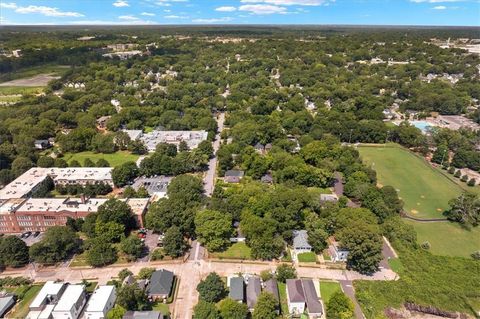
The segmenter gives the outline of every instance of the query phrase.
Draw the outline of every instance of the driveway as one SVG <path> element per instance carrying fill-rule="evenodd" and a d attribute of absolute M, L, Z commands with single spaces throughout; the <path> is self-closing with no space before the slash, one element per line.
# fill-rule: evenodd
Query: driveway
<path fill-rule="evenodd" d="M 140 262 L 148 262 L 149 260 L 149 255 L 153 250 L 157 248 L 158 240 L 159 235 L 152 232 L 154 231 L 148 229 L 144 243 L 145 247 L 145 251 L 144 256 L 138 259 L 137 261 Z"/>
<path fill-rule="evenodd" d="M 214 153 L 213 157 L 209 160 L 208 169 L 203 179 L 203 182 L 205 191 L 205 195 L 210 197 L 212 195 L 214 188 L 216 172 L 217 162 L 217 158 L 216 153 L 220 146 L 220 141 L 221 133 L 224 127 L 225 113 L 222 112 L 218 114 L 216 119 L 218 128 L 218 131 L 213 142 L 213 147 Z"/>
<path fill-rule="evenodd" d="M 356 319 L 365 319 L 365 317 L 357 300 L 356 299 L 352 281 L 346 280 L 341 280 L 340 283 L 342 289 L 345 294 L 353 301 L 354 305 L 354 311 Z"/>

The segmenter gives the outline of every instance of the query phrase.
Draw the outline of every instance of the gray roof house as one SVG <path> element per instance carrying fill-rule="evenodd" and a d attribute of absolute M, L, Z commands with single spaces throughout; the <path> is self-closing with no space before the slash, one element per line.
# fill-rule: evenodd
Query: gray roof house
<path fill-rule="evenodd" d="M 230 280 L 230 286 L 229 297 L 232 299 L 241 303 L 245 300 L 245 288 L 244 281 L 243 277 L 232 277 Z"/>
<path fill-rule="evenodd" d="M 163 319 L 165 318 L 163 314 L 157 311 L 127 311 L 122 318 L 123 319 Z"/>
<path fill-rule="evenodd" d="M 149 282 L 147 292 L 148 290 L 148 296 L 153 299 L 162 299 L 167 298 L 170 294 L 172 288 L 174 277 L 174 273 L 164 269 L 154 271 Z"/>
<path fill-rule="evenodd" d="M 277 281 L 276 279 L 272 278 L 264 283 L 264 289 L 265 291 L 270 293 L 274 296 L 278 303 L 279 299 L 279 293 Z"/>
<path fill-rule="evenodd" d="M 261 177 L 261 182 L 268 184 L 272 184 L 273 182 L 273 178 L 271 174 L 269 173 L 266 174 Z"/>
<path fill-rule="evenodd" d="M 313 281 L 310 279 L 303 279 L 302 281 L 306 304 L 308 314 L 310 318 L 321 318 L 323 314 L 323 308 L 322 304 L 319 300 Z"/>
<path fill-rule="evenodd" d="M 293 233 L 293 249 L 294 249 L 296 253 L 310 252 L 312 250 L 312 246 L 308 243 L 308 234 L 306 230 L 294 230 Z"/>
<path fill-rule="evenodd" d="M 0 318 L 4 318 L 5 314 L 15 305 L 16 299 L 15 301 L 15 296 L 11 295 L 5 295 L 7 296 L 0 297 Z"/>
<path fill-rule="evenodd" d="M 246 291 L 247 299 L 247 304 L 249 311 L 253 311 L 256 304 L 258 298 L 261 292 L 261 285 L 260 278 L 256 277 L 249 277 Z"/>
<path fill-rule="evenodd" d="M 228 183 L 239 183 L 240 181 L 244 176 L 244 171 L 240 170 L 227 170 L 225 173 L 224 177 L 224 181 Z"/>

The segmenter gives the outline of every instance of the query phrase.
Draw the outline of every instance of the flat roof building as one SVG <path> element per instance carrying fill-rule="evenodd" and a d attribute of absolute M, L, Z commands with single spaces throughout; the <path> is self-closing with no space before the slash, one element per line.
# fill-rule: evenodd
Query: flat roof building
<path fill-rule="evenodd" d="M 11 295 L 5 295 L 7 296 L 0 297 L 0 318 L 4 318 L 7 313 L 15 304 L 16 300 L 15 301 L 15 296 Z"/>
<path fill-rule="evenodd" d="M 86 303 L 86 294 L 84 285 L 68 285 L 60 299 L 53 309 L 52 315 L 53 319 L 77 319 Z"/>
<path fill-rule="evenodd" d="M 165 318 L 162 313 L 161 313 L 157 311 L 127 311 L 124 315 L 122 319 L 163 319 Z"/>
<path fill-rule="evenodd" d="M 44 309 L 46 305 L 56 303 L 60 298 L 64 292 L 66 288 L 66 284 L 62 282 L 47 281 L 41 289 L 37 295 L 31 303 L 29 307 L 30 310 L 36 310 L 38 311 Z"/>
<path fill-rule="evenodd" d="M 140 177 L 136 179 L 132 186 L 137 192 L 143 186 L 147 191 L 150 196 L 154 196 L 157 200 L 158 199 L 165 197 L 167 193 L 167 189 L 169 184 L 173 177 L 169 176 L 163 176 L 152 177 Z"/>
<path fill-rule="evenodd" d="M 105 318 L 109 310 L 113 308 L 116 298 L 116 290 L 115 286 L 111 285 L 107 285 L 105 286 L 99 286 L 93 293 L 89 300 L 85 311 L 84 318 L 87 319 L 101 319 Z"/>

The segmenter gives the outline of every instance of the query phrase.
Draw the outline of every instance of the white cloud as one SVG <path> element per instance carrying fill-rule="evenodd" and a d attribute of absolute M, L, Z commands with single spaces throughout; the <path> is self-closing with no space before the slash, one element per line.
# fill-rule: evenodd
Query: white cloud
<path fill-rule="evenodd" d="M 174 15 L 168 15 L 163 17 L 166 19 L 186 19 L 189 17 L 184 16 Z"/>
<path fill-rule="evenodd" d="M 204 23 L 209 24 L 223 22 L 227 22 L 232 20 L 232 18 L 230 17 L 224 17 L 220 18 L 202 19 L 193 19 L 192 22 L 195 23 L 199 23 L 203 24 Z"/>
<path fill-rule="evenodd" d="M 236 8 L 232 6 L 222 6 L 217 8 L 214 10 L 221 12 L 231 12 L 236 11 Z"/>
<path fill-rule="evenodd" d="M 445 6 L 436 6 L 432 8 L 435 10 L 444 10 L 448 8 Z"/>
<path fill-rule="evenodd" d="M 246 11 L 252 14 L 260 15 L 275 14 L 283 14 L 287 13 L 287 9 L 284 7 L 277 6 L 273 5 L 257 4 L 252 4 L 254 5 L 243 5 L 239 7 L 240 12 L 241 11 Z"/>
<path fill-rule="evenodd" d="M 80 13 L 76 12 L 61 11 L 57 8 L 44 6 L 29 5 L 31 6 L 21 7 L 16 7 L 15 12 L 22 14 L 29 14 L 34 13 L 41 14 L 46 16 L 59 17 L 83 17 L 84 15 Z"/>
<path fill-rule="evenodd" d="M 17 7 L 16 3 L 10 2 L 12 3 L 0 3 L 0 8 L 12 9 L 16 9 Z"/>
<path fill-rule="evenodd" d="M 172 11 L 169 9 L 164 9 L 163 11 L 166 13 L 170 13 Z"/>
<path fill-rule="evenodd" d="M 155 14 L 153 13 L 146 12 L 142 12 L 141 15 L 144 16 L 155 16 Z"/>
<path fill-rule="evenodd" d="M 76 25 L 139 25 L 156 24 L 156 22 L 150 21 L 141 20 L 139 19 L 140 20 L 126 21 L 117 21 L 97 20 L 84 20 L 70 21 L 69 24 Z"/>
<path fill-rule="evenodd" d="M 129 5 L 127 1 L 123 0 L 118 0 L 113 3 L 113 6 L 118 7 L 129 7 Z"/>
<path fill-rule="evenodd" d="M 291 5 L 312 6 L 318 6 L 322 5 L 327 4 L 330 2 L 334 2 L 336 0 L 241 0 L 242 3 L 262 3 L 276 5 L 283 5 L 287 6 Z"/>
<path fill-rule="evenodd" d="M 124 15 L 117 17 L 121 20 L 128 20 L 132 21 L 134 20 L 138 20 L 140 19 L 136 17 L 131 15 Z"/>

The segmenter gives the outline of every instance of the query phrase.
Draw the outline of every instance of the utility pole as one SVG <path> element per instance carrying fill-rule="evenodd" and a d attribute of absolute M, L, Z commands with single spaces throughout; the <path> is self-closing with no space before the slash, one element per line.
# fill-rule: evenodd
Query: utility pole
<path fill-rule="evenodd" d="M 350 129 L 349 144 L 351 144 L 351 140 L 353 131 L 353 129 Z"/>

